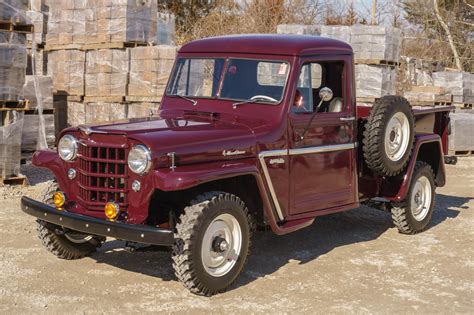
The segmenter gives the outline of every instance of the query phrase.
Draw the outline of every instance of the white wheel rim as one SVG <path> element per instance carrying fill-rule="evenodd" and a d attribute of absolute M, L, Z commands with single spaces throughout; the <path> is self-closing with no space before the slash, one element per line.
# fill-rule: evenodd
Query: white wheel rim
<path fill-rule="evenodd" d="M 210 223 L 205 232 L 201 248 L 201 256 L 203 265 L 208 274 L 215 277 L 220 277 L 226 275 L 235 265 L 239 257 L 242 244 L 242 235 L 241 228 L 236 218 L 230 214 L 222 214 L 218 216 Z"/>
<path fill-rule="evenodd" d="M 402 112 L 398 112 L 391 118 L 387 126 L 385 133 L 385 150 L 388 156 L 391 161 L 397 161 L 401 159 L 404 155 L 407 149 L 409 143 L 410 137 L 410 128 L 408 119 L 406 115 Z"/>
<path fill-rule="evenodd" d="M 418 221 L 422 221 L 427 215 L 431 206 L 432 198 L 432 194 L 431 183 L 426 176 L 422 176 L 417 179 L 414 185 L 413 190 L 411 196 L 411 210 L 414 218 Z"/>

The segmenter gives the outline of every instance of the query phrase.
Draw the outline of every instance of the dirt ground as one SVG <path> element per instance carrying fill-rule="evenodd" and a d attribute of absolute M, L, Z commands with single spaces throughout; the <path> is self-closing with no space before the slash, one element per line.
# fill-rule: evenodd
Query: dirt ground
<path fill-rule="evenodd" d="M 128 312 L 228 313 L 311 313 L 318 312 L 343 313 L 474 313 L 474 158 L 461 158 L 456 166 L 447 165 L 448 185 L 437 190 L 436 208 L 431 226 L 426 232 L 412 236 L 399 234 L 391 222 L 390 214 L 363 207 L 358 209 L 317 219 L 313 225 L 305 229 L 286 236 L 276 236 L 269 232 L 256 232 L 253 253 L 245 271 L 236 285 L 226 293 L 209 298 L 192 295 L 178 283 L 172 271 L 170 253 L 153 251 L 130 253 L 122 249 L 123 241 L 110 241 L 91 257 L 75 261 L 65 261 L 56 258 L 45 250 L 37 238 L 33 218 L 21 212 L 19 204 L 22 194 L 38 198 L 49 174 L 28 167 L 24 169 L 34 186 L 22 189 L 9 187 L 0 187 L 0 313 L 81 313 Z"/>

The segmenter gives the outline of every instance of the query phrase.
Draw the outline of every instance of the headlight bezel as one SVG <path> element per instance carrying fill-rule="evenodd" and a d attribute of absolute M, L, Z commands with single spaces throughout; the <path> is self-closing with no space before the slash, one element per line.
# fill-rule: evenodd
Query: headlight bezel
<path fill-rule="evenodd" d="M 68 162 L 72 162 L 77 158 L 78 148 L 78 144 L 77 140 L 74 136 L 70 134 L 67 134 L 62 137 L 61 138 L 58 143 L 57 150 L 58 154 L 62 160 Z M 69 140 L 69 141 L 72 145 L 71 149 L 71 153 L 65 156 L 63 156 L 62 152 L 61 147 L 65 140 Z"/>
<path fill-rule="evenodd" d="M 150 151 L 145 145 L 141 144 L 138 144 L 133 146 L 131 150 L 129 151 L 127 159 L 127 164 L 130 170 L 134 173 L 138 175 L 145 175 L 150 169 L 152 165 L 151 153 Z M 136 168 L 132 167 L 130 157 L 133 156 L 134 151 L 139 151 L 143 156 L 142 162 L 145 162 L 144 166 Z M 136 158 L 135 161 L 137 160 Z"/>

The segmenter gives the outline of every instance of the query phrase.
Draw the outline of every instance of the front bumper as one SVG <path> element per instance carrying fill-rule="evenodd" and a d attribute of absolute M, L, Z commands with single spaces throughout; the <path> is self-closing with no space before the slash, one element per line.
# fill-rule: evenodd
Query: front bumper
<path fill-rule="evenodd" d="M 44 221 L 70 229 L 88 234 L 117 238 L 118 239 L 140 243 L 156 245 L 171 246 L 174 242 L 174 234 L 173 230 L 169 229 L 158 228 L 150 226 L 138 224 L 128 224 L 116 222 L 112 222 L 101 219 L 86 216 L 66 211 L 65 210 L 59 211 L 52 207 L 27 197 L 22 197 L 21 203 L 22 210 L 26 213 Z"/>

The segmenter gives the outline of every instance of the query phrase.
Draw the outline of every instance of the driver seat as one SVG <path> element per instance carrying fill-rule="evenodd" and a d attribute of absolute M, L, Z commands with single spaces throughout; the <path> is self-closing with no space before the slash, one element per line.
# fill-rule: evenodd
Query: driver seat
<path fill-rule="evenodd" d="M 332 100 L 331 100 L 329 105 L 328 112 L 341 112 L 342 110 L 342 104 L 343 106 L 342 98 L 338 97 L 336 97 Z"/>

